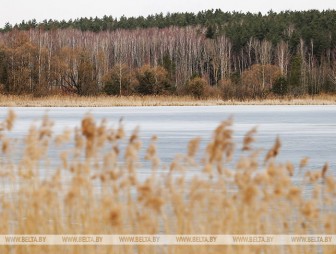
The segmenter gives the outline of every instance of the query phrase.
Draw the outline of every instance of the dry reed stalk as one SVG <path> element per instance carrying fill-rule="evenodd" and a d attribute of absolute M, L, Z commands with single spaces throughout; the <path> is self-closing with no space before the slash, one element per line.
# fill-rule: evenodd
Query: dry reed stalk
<path fill-rule="evenodd" d="M 300 162 L 299 168 L 300 168 L 301 171 L 304 167 L 306 167 L 309 161 L 309 157 L 304 157 Z"/>
<path fill-rule="evenodd" d="M 149 175 L 145 177 L 140 175 L 138 166 L 139 156 L 142 146 L 137 129 L 130 135 L 125 150 L 119 144 L 127 137 L 121 122 L 116 129 L 109 127 L 105 120 L 98 125 L 92 116 L 87 116 L 83 119 L 81 129 L 72 133 L 70 129 L 55 137 L 52 122 L 45 117 L 41 125 L 30 128 L 26 137 L 23 155 L 19 161 L 5 160 L 16 153 L 15 144 L 6 136 L 13 126 L 14 115 L 10 113 L 3 126 L 1 142 L 0 181 L 12 187 L 6 192 L 0 191 L 0 234 L 294 234 L 330 234 L 336 231 L 336 213 L 333 205 L 336 197 L 336 182 L 333 176 L 328 174 L 328 163 L 319 171 L 307 172 L 306 176 L 309 181 L 299 185 L 292 178 L 295 172 L 292 162 L 278 163 L 273 159 L 278 155 L 281 144 L 279 138 L 265 156 L 265 162 L 263 166 L 258 163 L 261 153 L 251 147 L 255 133 L 255 128 L 248 132 L 243 141 L 243 150 L 250 151 L 249 156 L 242 156 L 234 166 L 228 163 L 234 155 L 232 119 L 221 123 L 207 146 L 203 160 L 197 164 L 195 157 L 198 149 L 200 138 L 193 139 L 188 146 L 188 153 L 184 156 L 177 156 L 170 166 L 170 171 L 161 167 L 156 148 L 157 137 L 153 136 L 146 153 L 146 159 L 151 161 L 152 171 L 148 170 Z M 151 253 L 164 252 L 173 254 L 184 253 L 316 253 L 316 246 L 196 246 L 162 246 L 153 246 L 20 246 L 11 248 L 0 246 L 0 253 L 104 253 Z M 61 151 L 57 165 L 52 171 L 43 172 L 49 160 L 47 151 L 63 144 L 74 144 L 74 149 Z M 335 253 L 335 246 L 327 246 L 318 251 L 325 253 Z M 195 167 L 205 169 L 193 174 Z M 314 189 L 310 195 L 306 190 L 308 187 Z M 307 165 L 304 159 L 299 168 Z M 184 163 L 193 158 L 193 163 Z"/>
<path fill-rule="evenodd" d="M 276 157 L 278 154 L 280 150 L 281 146 L 281 142 L 279 137 L 277 137 L 273 146 L 268 152 L 265 157 L 264 161 L 267 162 L 271 159 Z"/>
<path fill-rule="evenodd" d="M 255 143 L 255 138 L 254 136 L 257 132 L 257 128 L 255 127 L 253 128 L 249 131 L 246 134 L 243 141 L 243 145 L 242 149 L 243 151 L 247 151 L 251 150 L 251 146 L 250 146 L 254 141 Z"/>

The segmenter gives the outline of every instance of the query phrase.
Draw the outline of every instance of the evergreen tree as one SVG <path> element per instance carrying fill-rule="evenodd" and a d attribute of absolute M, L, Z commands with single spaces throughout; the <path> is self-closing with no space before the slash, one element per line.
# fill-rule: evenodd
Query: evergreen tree
<path fill-rule="evenodd" d="M 302 61 L 300 56 L 298 55 L 297 55 L 292 58 L 290 66 L 289 80 L 289 84 L 291 87 L 292 88 L 296 88 L 300 86 L 301 84 L 301 69 Z"/>

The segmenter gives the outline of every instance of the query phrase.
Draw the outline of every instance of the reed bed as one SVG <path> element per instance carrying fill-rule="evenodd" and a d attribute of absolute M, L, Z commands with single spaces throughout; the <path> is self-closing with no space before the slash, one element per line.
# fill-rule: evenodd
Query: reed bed
<path fill-rule="evenodd" d="M 219 97 L 199 99 L 189 96 L 124 96 L 120 97 L 116 96 L 103 96 L 105 95 L 91 97 L 60 95 L 54 95 L 43 97 L 34 97 L 30 95 L 0 95 L 0 106 L 17 107 L 109 107 L 114 106 L 118 107 L 127 106 L 205 106 L 228 105 L 336 105 L 336 97 L 332 95 L 318 95 L 313 97 L 309 96 L 305 96 L 297 98 L 287 97 L 280 98 L 276 97 L 272 97 L 264 99 L 224 100 Z"/>
<path fill-rule="evenodd" d="M 1 123 L 1 147 L 0 178 L 2 189 L 0 193 L 0 234 L 332 234 L 336 232 L 336 214 L 335 207 L 336 183 L 326 164 L 322 169 L 311 172 L 306 169 L 308 161 L 304 158 L 297 169 L 291 162 L 281 163 L 276 160 L 281 147 L 281 141 L 277 138 L 260 163 L 261 152 L 253 148 L 255 128 L 247 133 L 240 147 L 233 142 L 232 120 L 223 121 L 214 131 L 212 139 L 201 156 L 199 149 L 200 138 L 192 139 L 186 148 L 186 154 L 177 156 L 167 167 L 161 165 L 156 149 L 157 136 L 153 137 L 148 147 L 143 147 L 137 129 L 132 133 L 126 134 L 121 123 L 114 129 L 105 121 L 97 123 L 92 115 L 88 115 L 82 120 L 80 129 L 66 130 L 61 134 L 55 135 L 52 130 L 53 122 L 46 116 L 40 125 L 30 127 L 24 141 L 24 148 L 19 160 L 15 159 L 17 141 L 9 134 L 14 126 L 15 114 L 11 110 L 5 121 Z M 335 253 L 336 246 L 165 246 L 4 246 L 0 246 L 0 253 L 167 253 L 172 254 L 185 253 Z M 149 176 L 144 178 L 139 176 L 139 151 L 146 149 L 145 159 L 151 164 Z M 48 157 L 48 151 L 58 149 L 60 153 L 55 168 Z M 241 158 L 232 168 L 229 163 L 237 152 Z M 293 181 L 293 176 L 301 176 L 300 185 Z M 127 141 L 126 149 L 122 149 L 120 145 L 121 141 Z M 308 185 L 312 191 L 309 195 L 303 192 Z"/>

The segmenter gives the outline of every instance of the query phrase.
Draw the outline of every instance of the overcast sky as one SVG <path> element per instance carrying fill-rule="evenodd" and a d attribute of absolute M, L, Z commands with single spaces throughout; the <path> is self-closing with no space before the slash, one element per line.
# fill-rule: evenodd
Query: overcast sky
<path fill-rule="evenodd" d="M 0 25 L 2 28 L 7 21 L 13 24 L 26 20 L 35 18 L 38 22 L 44 19 L 74 19 L 80 17 L 101 17 L 104 15 L 112 15 L 113 17 L 128 16 L 135 16 L 153 14 L 162 12 L 165 14 L 168 12 L 180 12 L 189 11 L 196 12 L 201 10 L 221 8 L 224 11 L 240 11 L 261 12 L 265 13 L 271 9 L 274 11 L 289 10 L 298 10 L 317 9 L 321 10 L 328 9 L 336 9 L 336 0 L 317 0 L 313 1 L 301 0 L 282 0 L 278 1 L 264 0 L 198 0 L 117 0 L 59 0 L 3 0 L 0 5 Z"/>

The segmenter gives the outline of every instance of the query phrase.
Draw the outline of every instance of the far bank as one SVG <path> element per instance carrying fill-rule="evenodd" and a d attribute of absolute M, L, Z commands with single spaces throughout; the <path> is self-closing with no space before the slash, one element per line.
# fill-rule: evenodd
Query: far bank
<path fill-rule="evenodd" d="M 95 96 L 91 97 L 79 96 L 74 96 L 56 95 L 41 97 L 34 97 L 30 95 L 24 95 L 20 96 L 16 95 L 0 95 L 0 106 L 3 107 L 112 107 L 135 106 L 205 106 L 228 105 L 336 105 L 336 95 L 329 95 L 307 96 L 295 98 L 289 97 L 268 98 L 262 99 L 254 99 L 238 100 L 234 99 L 230 100 L 224 100 L 220 98 L 211 98 L 199 99 L 187 96 Z"/>

